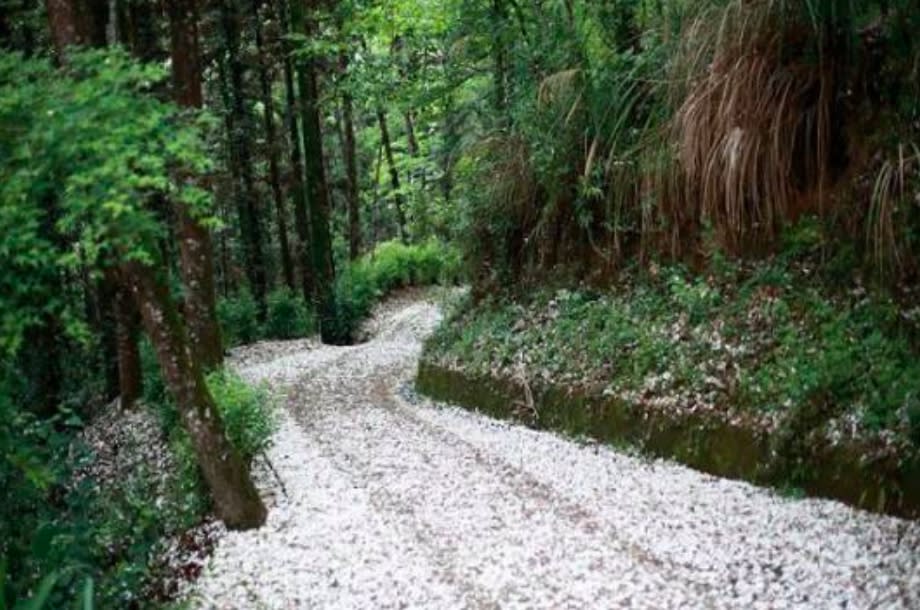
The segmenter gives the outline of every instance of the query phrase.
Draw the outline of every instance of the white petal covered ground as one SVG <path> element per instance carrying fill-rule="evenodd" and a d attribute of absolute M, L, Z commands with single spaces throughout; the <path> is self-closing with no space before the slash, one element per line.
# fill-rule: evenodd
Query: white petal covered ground
<path fill-rule="evenodd" d="M 266 379 L 287 396 L 271 458 L 288 495 L 274 482 L 266 492 L 274 501 L 267 525 L 259 531 L 226 534 L 191 596 L 199 608 L 734 608 L 920 608 L 920 524 L 858 512 L 831 501 L 786 499 L 743 483 L 714 478 L 674 464 L 633 457 L 602 446 L 579 444 L 553 435 L 503 423 L 454 408 L 417 401 L 405 389 L 414 372 L 422 340 L 440 317 L 436 305 L 419 300 L 388 311 L 371 342 L 346 349 L 304 344 L 301 351 L 284 350 L 276 359 L 268 348 L 261 359 L 252 357 L 240 371 L 253 381 Z"/>

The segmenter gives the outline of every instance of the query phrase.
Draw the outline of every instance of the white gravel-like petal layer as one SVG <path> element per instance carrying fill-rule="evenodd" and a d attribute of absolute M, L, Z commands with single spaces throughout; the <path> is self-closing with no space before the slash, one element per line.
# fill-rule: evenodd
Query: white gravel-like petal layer
<path fill-rule="evenodd" d="M 241 373 L 252 381 L 266 380 L 288 398 L 270 457 L 289 495 L 266 489 L 275 499 L 266 527 L 254 532 L 229 533 L 220 541 L 209 566 L 194 588 L 193 599 L 200 608 L 583 608 L 587 607 L 868 608 L 920 608 L 920 524 L 861 512 L 831 501 L 786 499 L 747 484 L 711 477 L 669 462 L 647 460 L 493 420 L 460 409 L 414 400 L 401 390 L 412 377 L 422 341 L 440 319 L 435 304 L 412 302 L 388 310 L 371 342 L 346 349 L 311 345 L 301 352 L 281 351 L 276 359 L 243 366 Z"/>

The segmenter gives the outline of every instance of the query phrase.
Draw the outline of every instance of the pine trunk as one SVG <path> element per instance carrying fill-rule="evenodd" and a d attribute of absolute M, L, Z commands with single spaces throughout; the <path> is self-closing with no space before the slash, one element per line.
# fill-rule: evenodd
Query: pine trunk
<path fill-rule="evenodd" d="M 140 354 L 138 344 L 140 326 L 139 313 L 129 291 L 123 286 L 113 281 L 115 292 L 113 306 L 116 329 L 117 361 L 118 367 L 118 381 L 121 409 L 131 409 L 141 394 L 142 386 L 142 378 Z"/>

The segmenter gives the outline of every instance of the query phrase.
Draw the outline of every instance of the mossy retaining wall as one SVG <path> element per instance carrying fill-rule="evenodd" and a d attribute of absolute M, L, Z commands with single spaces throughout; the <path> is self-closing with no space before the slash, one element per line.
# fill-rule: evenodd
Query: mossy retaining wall
<path fill-rule="evenodd" d="M 535 411 L 526 422 L 537 428 L 588 436 L 602 442 L 631 445 L 652 456 L 672 459 L 704 472 L 719 476 L 779 487 L 794 486 L 813 496 L 835 499 L 859 508 L 909 518 L 920 518 L 920 459 L 908 463 L 868 462 L 866 449 L 855 445 L 815 444 L 806 448 L 798 447 L 793 456 L 778 448 L 777 440 L 746 426 L 716 421 L 710 416 L 691 414 L 679 417 L 640 408 L 615 398 L 568 391 L 557 387 L 532 388 Z M 481 411 L 497 418 L 519 418 L 525 390 L 513 381 L 473 375 L 424 360 L 420 365 L 416 384 L 418 392 L 434 399 Z"/>

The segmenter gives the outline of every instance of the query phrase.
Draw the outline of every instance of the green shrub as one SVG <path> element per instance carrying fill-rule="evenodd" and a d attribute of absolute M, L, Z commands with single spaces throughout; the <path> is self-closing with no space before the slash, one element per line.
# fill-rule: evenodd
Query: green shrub
<path fill-rule="evenodd" d="M 337 277 L 334 290 L 337 310 L 335 335 L 347 342 L 353 340 L 361 321 L 369 315 L 374 305 L 389 293 L 400 288 L 458 282 L 460 278 L 460 256 L 456 251 L 435 240 L 430 240 L 420 245 L 408 245 L 396 240 L 379 244 L 373 251 L 353 263 Z"/>
<path fill-rule="evenodd" d="M 286 288 L 274 291 L 267 298 L 267 319 L 262 331 L 265 338 L 283 340 L 306 337 L 315 332 L 315 321 L 310 310 L 299 295 Z"/>
<path fill-rule="evenodd" d="M 251 462 L 253 458 L 268 447 L 275 428 L 275 421 L 272 414 L 272 399 L 266 390 L 249 385 L 232 371 L 220 370 L 208 375 L 207 382 L 223 422 L 229 440 L 247 462 Z M 178 411 L 170 400 L 152 406 L 156 411 L 179 466 L 176 503 L 199 509 L 207 506 L 207 500 L 191 441 L 182 425 Z"/>
<path fill-rule="evenodd" d="M 271 407 L 272 399 L 265 389 L 251 386 L 234 373 L 225 370 L 213 373 L 208 376 L 208 384 L 225 425 L 227 435 L 230 441 L 248 462 L 257 455 L 267 449 L 275 426 Z"/>
<path fill-rule="evenodd" d="M 139 347 L 141 363 L 142 393 L 143 400 L 146 405 L 155 408 L 168 403 L 168 395 L 153 348 L 148 338 L 144 336 L 140 341 Z"/>
<path fill-rule="evenodd" d="M 224 343 L 229 346 L 235 346 L 254 342 L 259 338 L 258 309 L 254 298 L 248 290 L 243 290 L 233 297 L 219 300 L 217 307 L 217 311 Z"/>

